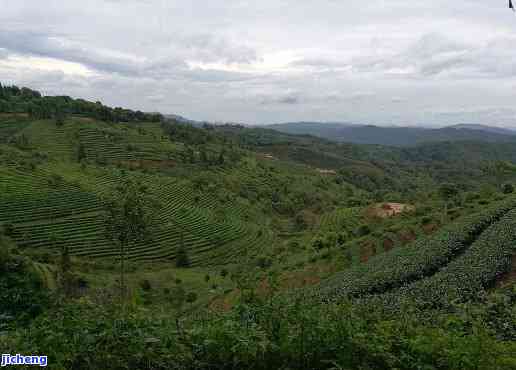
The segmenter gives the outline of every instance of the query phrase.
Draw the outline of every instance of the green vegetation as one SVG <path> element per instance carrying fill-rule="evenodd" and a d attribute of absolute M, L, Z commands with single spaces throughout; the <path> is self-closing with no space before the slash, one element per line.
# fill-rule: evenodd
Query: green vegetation
<path fill-rule="evenodd" d="M 411 282 L 433 274 L 442 267 L 446 265 L 457 255 L 465 250 L 490 225 L 494 223 L 507 212 L 516 206 L 516 200 L 512 199 L 501 204 L 496 204 L 478 214 L 469 215 L 444 228 L 429 238 L 418 240 L 411 245 L 404 248 L 398 248 L 390 253 L 381 255 L 371 260 L 366 264 L 360 265 L 336 275 L 327 281 L 320 293 L 325 299 L 356 297 L 368 294 L 380 293 L 403 286 Z"/>
<path fill-rule="evenodd" d="M 491 288 L 498 278 L 510 271 L 511 267 L 511 256 L 516 254 L 516 211 L 512 210 L 499 220 L 488 228 L 480 236 L 464 253 L 445 266 L 435 274 L 414 283 L 403 286 L 399 291 L 382 295 L 380 298 L 387 307 L 394 308 L 410 304 L 424 309 L 448 307 L 452 302 L 457 303 L 461 301 L 466 302 L 478 298 L 479 293 Z M 516 335 L 516 321 L 510 322 L 506 325 L 511 325 Z M 376 296 L 373 300 L 379 299 Z"/>
<path fill-rule="evenodd" d="M 0 341 L 3 352 L 48 354 L 51 369 L 458 369 L 515 369 L 516 297 L 514 274 L 516 267 L 516 199 L 514 195 L 516 148 L 512 143 L 441 143 L 402 148 L 334 143 L 325 140 L 236 125 L 207 125 L 196 127 L 157 115 L 115 108 L 68 97 L 44 97 L 30 89 L 0 87 Z"/>

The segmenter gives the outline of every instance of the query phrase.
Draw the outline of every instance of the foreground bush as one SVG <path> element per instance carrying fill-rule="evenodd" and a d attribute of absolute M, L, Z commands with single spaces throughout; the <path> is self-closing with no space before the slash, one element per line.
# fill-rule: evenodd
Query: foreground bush
<path fill-rule="evenodd" d="M 423 325 L 407 313 L 390 321 L 370 314 L 366 315 L 344 305 L 308 305 L 300 301 L 287 303 L 272 300 L 258 305 L 241 305 L 231 313 L 190 318 L 182 324 L 172 318 L 150 317 L 146 311 L 132 311 L 122 320 L 117 310 L 96 306 L 86 301 L 70 304 L 37 319 L 30 329 L 17 331 L 3 347 L 12 353 L 27 352 L 49 355 L 49 368 L 56 369 L 266 369 L 442 369 L 457 370 L 478 369 L 503 370 L 516 369 L 516 343 L 496 340 L 484 324 L 473 317 L 461 315 L 441 317 Z"/>
<path fill-rule="evenodd" d="M 14 248 L 13 244 L 5 237 L 0 234 L 0 332 L 5 329 L 26 324 L 32 319 L 42 312 L 49 301 L 40 276 L 33 270 L 31 261 L 27 258 L 19 255 L 13 252 Z"/>

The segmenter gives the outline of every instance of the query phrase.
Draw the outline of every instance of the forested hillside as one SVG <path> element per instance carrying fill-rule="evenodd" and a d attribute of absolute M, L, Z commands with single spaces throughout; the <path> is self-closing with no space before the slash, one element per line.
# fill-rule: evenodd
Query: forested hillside
<path fill-rule="evenodd" d="M 516 370 L 515 210 L 516 144 L 472 141 L 429 143 L 408 148 L 338 143 L 310 136 L 298 136 L 263 128 L 205 124 L 199 127 L 157 114 L 143 113 L 67 97 L 48 97 L 27 88 L 0 87 L 0 347 L 8 353 L 35 353 L 49 356 L 49 367 L 57 369 L 471 369 Z"/>
<path fill-rule="evenodd" d="M 494 142 L 516 142 L 516 132 L 499 128 L 480 125 L 456 125 L 440 128 L 408 127 L 385 127 L 370 125 L 308 122 L 292 122 L 294 123 L 273 124 L 266 127 L 285 133 L 301 135 L 309 135 L 339 142 L 362 144 L 371 144 L 404 147 L 410 147 L 426 143 L 471 141 Z"/>

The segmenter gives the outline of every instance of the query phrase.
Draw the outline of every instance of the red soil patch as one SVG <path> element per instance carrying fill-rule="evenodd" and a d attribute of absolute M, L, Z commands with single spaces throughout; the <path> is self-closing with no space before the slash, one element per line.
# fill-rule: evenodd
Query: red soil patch
<path fill-rule="evenodd" d="M 209 304 L 209 308 L 214 311 L 221 312 L 228 312 L 232 309 L 233 305 L 232 301 L 233 302 L 236 301 L 236 298 L 240 293 L 239 289 L 236 289 L 221 297 L 218 297 L 212 300 Z"/>
<path fill-rule="evenodd" d="M 376 217 L 383 218 L 392 217 L 404 212 L 412 211 L 416 208 L 414 206 L 405 204 L 397 203 L 383 203 L 372 206 L 366 210 L 366 215 L 370 217 Z"/>
<path fill-rule="evenodd" d="M 429 223 L 431 224 L 426 224 L 422 226 L 423 232 L 427 235 L 429 235 L 436 231 L 438 229 L 438 225 L 433 223 Z"/>
<path fill-rule="evenodd" d="M 328 275 L 337 271 L 336 267 L 332 265 L 319 265 L 317 266 L 312 266 L 306 270 L 282 273 L 279 277 L 279 283 L 278 290 L 281 291 L 300 288 L 307 286 L 319 284 L 322 279 L 321 275 Z M 209 309 L 219 312 L 227 312 L 231 310 L 235 302 L 237 302 L 240 293 L 239 289 L 235 289 L 228 294 L 213 299 L 209 304 Z M 270 294 L 271 290 L 268 279 L 265 278 L 260 281 L 256 287 L 255 293 L 260 297 L 265 298 Z"/>
<path fill-rule="evenodd" d="M 407 231 L 402 231 L 398 232 L 398 236 L 400 240 L 401 240 L 403 244 L 407 244 L 417 239 L 417 235 L 411 230 L 405 230 Z"/>
<path fill-rule="evenodd" d="M 289 272 L 283 273 L 279 278 L 279 290 L 285 290 L 294 289 L 317 284 L 322 280 L 321 276 L 330 274 L 337 271 L 334 265 L 315 265 L 311 266 L 305 270 Z M 266 286 L 268 289 L 268 282 Z"/>
<path fill-rule="evenodd" d="M 383 245 L 384 251 L 387 252 L 393 249 L 395 244 L 394 241 L 388 238 L 386 238 L 385 240 L 384 238 Z"/>
<path fill-rule="evenodd" d="M 497 281 L 496 286 L 498 288 L 500 288 L 512 285 L 516 283 L 516 254 L 511 257 L 513 258 L 512 259 L 511 268 L 509 272 L 505 274 Z"/>
<path fill-rule="evenodd" d="M 376 255 L 376 250 L 374 246 L 373 242 L 369 241 L 367 242 L 366 242 L 361 245 L 360 256 L 360 260 L 363 264 L 364 263 L 368 262 L 369 259 L 375 255 Z"/>

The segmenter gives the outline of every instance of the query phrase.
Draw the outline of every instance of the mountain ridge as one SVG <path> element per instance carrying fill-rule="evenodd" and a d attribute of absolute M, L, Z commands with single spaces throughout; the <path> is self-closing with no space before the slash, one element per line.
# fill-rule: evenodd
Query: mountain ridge
<path fill-rule="evenodd" d="M 398 126 L 382 126 L 370 125 L 309 122 L 289 122 L 285 123 L 268 125 L 264 127 L 285 133 L 301 135 L 310 135 L 338 142 L 346 142 L 358 144 L 372 144 L 404 147 L 433 142 L 454 141 L 516 142 L 516 131 L 499 127 L 476 124 L 458 124 L 439 128 Z"/>

